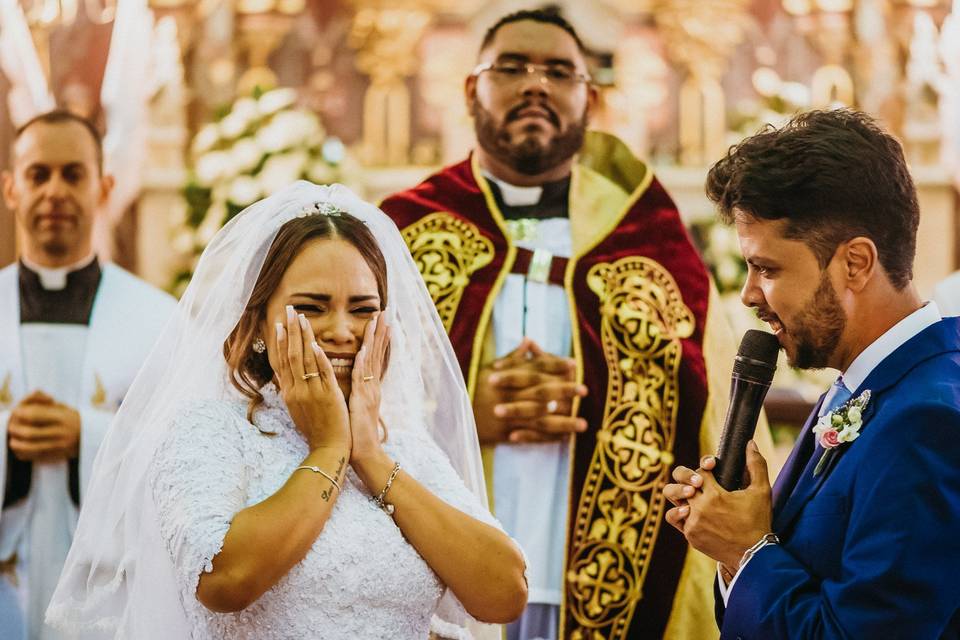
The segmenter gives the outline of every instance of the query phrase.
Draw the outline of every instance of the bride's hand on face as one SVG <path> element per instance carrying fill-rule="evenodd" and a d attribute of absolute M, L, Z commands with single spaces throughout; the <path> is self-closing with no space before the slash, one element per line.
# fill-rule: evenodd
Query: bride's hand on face
<path fill-rule="evenodd" d="M 378 427 L 381 396 L 381 381 L 384 370 L 385 358 L 390 340 L 390 329 L 382 313 L 367 324 L 364 333 L 362 345 L 354 361 L 349 402 L 350 429 L 352 437 L 351 463 L 361 462 L 371 457 L 381 450 L 381 441 Z"/>
<path fill-rule="evenodd" d="M 346 403 L 329 359 L 317 343 L 311 325 L 303 315 L 294 313 L 293 307 L 286 306 L 286 324 L 276 323 L 277 352 L 280 365 L 277 372 L 281 394 L 295 424 L 307 440 L 311 450 L 322 448 L 350 450 L 351 444 L 350 422 Z"/>

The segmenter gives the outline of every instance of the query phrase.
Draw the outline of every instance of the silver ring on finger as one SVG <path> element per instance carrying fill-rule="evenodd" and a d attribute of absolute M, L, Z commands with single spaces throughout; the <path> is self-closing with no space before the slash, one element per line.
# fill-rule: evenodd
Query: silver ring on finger
<path fill-rule="evenodd" d="M 546 403 L 546 409 L 547 413 L 552 414 L 557 411 L 559 405 L 557 400 L 551 400 Z"/>
<path fill-rule="evenodd" d="M 312 372 L 302 375 L 302 379 L 305 381 L 314 378 L 320 377 L 322 375 L 318 372 Z"/>

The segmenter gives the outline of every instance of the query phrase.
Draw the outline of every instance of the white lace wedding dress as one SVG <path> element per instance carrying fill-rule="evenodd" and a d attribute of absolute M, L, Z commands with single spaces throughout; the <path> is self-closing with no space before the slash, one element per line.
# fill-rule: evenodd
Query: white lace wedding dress
<path fill-rule="evenodd" d="M 355 473 L 350 469 L 331 515 L 306 557 L 266 593 L 242 612 L 222 614 L 207 610 L 194 595 L 202 572 L 212 570 L 212 559 L 219 551 L 234 514 L 273 495 L 308 454 L 308 445 L 294 425 L 274 385 L 262 389 L 266 401 L 254 413 L 255 427 L 245 419 L 245 402 L 209 402 L 180 414 L 153 462 L 149 476 L 158 511 L 162 536 L 175 566 L 180 593 L 195 639 L 264 640 L 296 639 L 353 640 L 425 640 L 431 629 L 431 620 L 445 587 L 403 535 L 390 516 L 377 507 Z M 404 430 L 390 436 L 383 448 L 403 469 L 437 496 L 476 519 L 501 528 L 457 474 L 446 457 L 425 431 Z M 447 637 L 452 631 L 435 618 L 433 630 Z"/>

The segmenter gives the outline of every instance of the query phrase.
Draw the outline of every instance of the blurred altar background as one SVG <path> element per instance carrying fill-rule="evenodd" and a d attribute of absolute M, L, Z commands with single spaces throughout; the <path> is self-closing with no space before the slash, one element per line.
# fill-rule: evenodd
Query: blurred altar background
<path fill-rule="evenodd" d="M 702 187 L 708 165 L 742 137 L 808 108 L 850 105 L 874 114 L 903 141 L 919 189 L 922 214 L 916 277 L 922 295 L 929 296 L 935 283 L 960 267 L 960 227 L 956 198 L 960 149 L 960 0 L 572 0 L 550 3 L 509 0 L 0 0 L 0 165 L 6 167 L 13 127 L 34 113 L 59 105 L 93 118 L 106 132 L 106 162 L 120 185 L 98 235 L 102 251 L 151 282 L 175 292 L 184 288 L 197 256 L 217 228 L 248 203 L 297 178 L 344 182 L 372 200 L 413 184 L 439 166 L 464 157 L 474 138 L 462 97 L 463 79 L 471 71 L 483 32 L 501 15 L 522 8 L 553 6 L 575 25 L 588 48 L 603 102 L 592 126 L 617 134 L 651 164 L 672 193 L 714 273 L 738 333 L 757 321 L 735 299 L 744 274 L 733 232 L 715 224 Z M 771 416 L 777 423 L 795 423 L 824 384 L 814 378 L 783 371 Z M 0 266 L 16 259 L 12 219 L 6 210 L 0 211 Z"/>

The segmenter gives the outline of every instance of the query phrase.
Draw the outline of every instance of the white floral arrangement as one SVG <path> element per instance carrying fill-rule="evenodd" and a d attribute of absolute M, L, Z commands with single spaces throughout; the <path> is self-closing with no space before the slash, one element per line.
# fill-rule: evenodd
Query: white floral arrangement
<path fill-rule="evenodd" d="M 238 99 L 222 117 L 201 127 L 191 141 L 190 154 L 192 172 L 183 192 L 189 205 L 184 226 L 174 239 L 174 249 L 181 255 L 189 258 L 189 266 L 176 274 L 172 286 L 173 292 L 180 295 L 189 281 L 199 255 L 220 228 L 247 206 L 299 179 L 306 179 L 319 184 L 348 181 L 344 176 L 352 171 L 353 165 L 342 143 L 336 137 L 328 137 L 318 116 L 311 111 L 297 106 L 297 91 L 291 88 L 280 88 Z"/>

